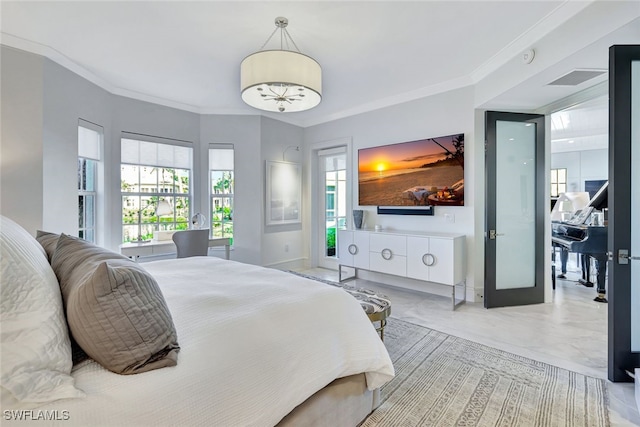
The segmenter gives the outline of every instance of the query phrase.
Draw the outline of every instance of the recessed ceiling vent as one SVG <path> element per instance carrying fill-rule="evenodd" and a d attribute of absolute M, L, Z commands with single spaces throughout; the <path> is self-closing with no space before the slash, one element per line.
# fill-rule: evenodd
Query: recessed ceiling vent
<path fill-rule="evenodd" d="M 606 70 L 596 69 L 577 69 L 572 71 L 549 83 L 547 85 L 568 86 L 576 86 L 589 80 L 599 76 L 606 73 Z"/>

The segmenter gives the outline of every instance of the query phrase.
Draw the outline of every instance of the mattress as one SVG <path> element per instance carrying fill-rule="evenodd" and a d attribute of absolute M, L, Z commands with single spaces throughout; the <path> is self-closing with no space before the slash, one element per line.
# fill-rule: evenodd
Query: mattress
<path fill-rule="evenodd" d="M 161 426 L 168 425 L 273 426 L 313 394 L 338 378 L 364 373 L 368 390 L 377 389 L 393 377 L 394 371 L 387 352 L 357 300 L 340 289 L 280 271 L 211 257 L 193 257 L 140 264 L 156 278 L 172 314 L 181 348 L 177 366 L 128 376 L 111 373 L 92 361 L 82 362 L 71 371 L 78 387 L 86 393 L 86 398 L 61 400 L 33 409 L 32 416 L 59 417 L 49 423 L 39 420 L 36 425 L 53 424 L 87 426 Z"/>

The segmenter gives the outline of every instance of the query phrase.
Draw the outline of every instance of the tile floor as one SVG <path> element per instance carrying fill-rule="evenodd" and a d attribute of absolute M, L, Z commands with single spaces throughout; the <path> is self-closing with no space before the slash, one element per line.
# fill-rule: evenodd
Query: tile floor
<path fill-rule="evenodd" d="M 587 288 L 575 283 L 579 276 L 575 266 L 570 264 L 566 280 L 557 280 L 553 303 L 514 307 L 485 309 L 481 303 L 467 303 L 459 306 L 455 311 L 451 311 L 451 300 L 445 297 L 407 290 L 357 278 L 355 285 L 365 287 L 389 296 L 392 302 L 392 316 L 401 319 L 503 350 L 595 377 L 607 379 L 607 304 L 593 302 L 596 293 L 594 288 Z M 608 382 L 610 419 L 613 426 L 640 426 L 640 417 L 636 406 L 633 383 L 616 383 Z M 338 281 L 337 271 L 315 268 L 300 271 L 313 276 Z"/>

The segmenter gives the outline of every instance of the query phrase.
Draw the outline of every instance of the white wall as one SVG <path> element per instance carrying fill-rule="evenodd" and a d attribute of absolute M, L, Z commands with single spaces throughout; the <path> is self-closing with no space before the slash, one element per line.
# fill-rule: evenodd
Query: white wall
<path fill-rule="evenodd" d="M 476 234 L 482 241 L 483 229 L 477 230 L 474 215 L 476 194 L 484 189 L 482 182 L 477 180 L 478 171 L 483 177 L 483 170 L 476 170 L 478 164 L 484 165 L 483 137 L 479 138 L 480 144 L 476 142 L 475 131 L 474 92 L 472 86 L 410 102 L 307 128 L 304 134 L 305 146 L 309 147 L 318 142 L 351 137 L 353 150 L 352 163 L 352 203 L 354 209 L 364 209 L 368 225 L 378 224 L 387 230 L 420 231 L 434 231 L 458 233 L 467 235 L 467 297 L 471 300 L 475 295 L 474 285 L 478 286 L 481 293 L 483 285 L 483 269 L 476 269 L 476 262 L 483 263 L 483 254 L 476 251 Z M 465 207 L 435 207 L 435 216 L 377 215 L 375 207 L 358 205 L 357 194 L 357 149 L 445 135 L 465 133 Z M 435 285 L 427 288 L 431 292 L 450 295 L 450 288 Z M 376 279 L 388 283 L 400 283 L 397 277 L 375 275 Z M 404 286 L 425 288 L 422 283 L 406 280 Z M 456 220 L 453 224 L 445 220 L 444 214 L 452 214 Z M 305 198 L 310 196 L 310 182 L 306 181 Z M 306 205 L 313 207 L 317 204 L 312 200 L 307 200 Z M 311 229 L 312 224 L 305 224 L 305 229 Z M 309 248 L 312 243 L 308 239 L 306 243 Z M 304 216 L 307 222 L 311 221 L 310 217 Z M 482 161 L 475 161 L 479 155 Z"/>
<path fill-rule="evenodd" d="M 607 180 L 608 178 L 608 149 L 590 150 L 552 153 L 551 158 L 551 169 L 567 168 L 567 191 L 572 192 L 585 191 L 585 181 L 590 180 Z"/>

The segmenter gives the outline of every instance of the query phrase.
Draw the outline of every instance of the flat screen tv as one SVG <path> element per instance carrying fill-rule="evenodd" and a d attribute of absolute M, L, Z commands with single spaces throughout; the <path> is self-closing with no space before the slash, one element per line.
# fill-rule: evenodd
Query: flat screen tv
<path fill-rule="evenodd" d="M 358 150 L 358 176 L 359 206 L 464 206 L 464 134 L 450 135 L 375 147 Z"/>

